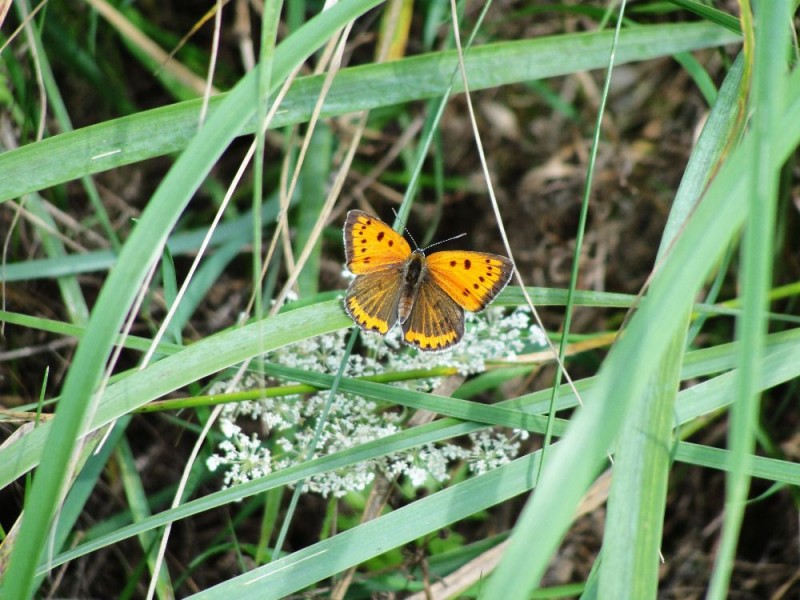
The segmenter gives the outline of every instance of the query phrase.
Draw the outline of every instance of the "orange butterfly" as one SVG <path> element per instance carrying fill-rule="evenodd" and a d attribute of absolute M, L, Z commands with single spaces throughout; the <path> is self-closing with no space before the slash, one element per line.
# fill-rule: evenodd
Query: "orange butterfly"
<path fill-rule="evenodd" d="M 356 276 L 348 288 L 344 303 L 346 310 L 356 324 L 364 330 L 386 334 L 398 321 L 402 326 L 405 342 L 425 351 L 439 351 L 453 346 L 462 338 L 464 331 L 464 309 L 474 312 L 482 311 L 507 284 L 513 272 L 512 261 L 502 256 L 472 251 L 440 251 L 425 257 L 424 250 L 412 249 L 403 237 L 382 221 L 360 210 L 350 210 L 344 224 L 344 243 L 347 268 Z"/>

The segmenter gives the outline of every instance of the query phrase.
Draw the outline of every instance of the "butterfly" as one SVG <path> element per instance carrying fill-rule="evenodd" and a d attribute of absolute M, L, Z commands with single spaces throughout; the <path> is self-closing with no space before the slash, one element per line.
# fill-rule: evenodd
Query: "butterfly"
<path fill-rule="evenodd" d="M 477 312 L 486 308 L 510 280 L 513 270 L 512 262 L 504 256 L 472 251 L 442 251 L 426 256 L 425 249 L 412 249 L 401 234 L 379 219 L 359 210 L 350 210 L 346 218 L 343 232 L 347 268 L 356 276 L 349 286 L 344 301 L 345 309 L 356 324 L 364 330 L 385 334 L 397 323 L 401 323 L 404 342 L 425 351 L 445 350 L 459 342 L 464 332 L 464 311 Z"/>

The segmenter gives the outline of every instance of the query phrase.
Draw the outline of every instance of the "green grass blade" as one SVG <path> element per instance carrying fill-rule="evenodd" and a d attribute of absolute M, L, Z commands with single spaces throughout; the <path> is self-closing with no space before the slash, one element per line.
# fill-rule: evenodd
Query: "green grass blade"
<path fill-rule="evenodd" d="M 141 479 L 137 470 L 132 450 L 127 440 L 122 438 L 116 448 L 116 458 L 120 471 L 120 478 L 131 513 L 134 521 L 140 521 L 150 516 L 150 509 L 148 499 Z M 157 539 L 153 532 L 143 532 L 138 537 L 149 570 L 152 574 L 156 560 L 155 543 Z M 162 564 L 156 577 L 157 582 L 156 593 L 158 598 L 163 599 L 175 598 L 167 566 Z"/>
<path fill-rule="evenodd" d="M 567 434 L 545 469 L 536 493 L 529 501 L 516 527 L 504 559 L 490 580 L 486 589 L 487 597 L 522 598 L 536 585 L 572 519 L 577 504 L 606 459 L 605 455 L 619 431 L 631 402 L 642 399 L 646 385 L 665 350 L 681 324 L 672 318 L 674 314 L 687 310 L 714 262 L 723 252 L 744 221 L 747 213 L 746 191 L 750 184 L 746 164 L 754 159 L 754 139 L 749 135 L 722 168 L 676 243 L 624 335 L 609 355 L 600 372 L 594 397 L 572 420 Z M 791 81 L 789 97 L 794 99 L 791 108 L 780 116 L 785 126 L 774 140 L 776 161 L 784 161 L 800 140 L 800 78 L 796 76 Z M 529 542 L 535 535 L 538 543 L 531 549 Z"/>
<path fill-rule="evenodd" d="M 530 489 L 533 483 L 529 473 L 538 466 L 539 451 L 487 473 L 446 489 L 342 533 L 295 552 L 283 558 L 212 587 L 191 597 L 199 600 L 208 598 L 233 597 L 241 600 L 282 598 L 324 578 L 356 565 L 379 553 L 382 548 L 391 548 L 411 541 Z"/>
<path fill-rule="evenodd" d="M 84 175 L 100 172 L 183 149 L 194 138 L 200 101 L 194 100 L 142 112 L 43 140 L 0 155 L 0 201 L 68 181 Z M 611 38 L 608 32 L 556 36 L 473 47 L 465 58 L 472 91 L 513 83 L 538 79 L 604 67 Z M 441 52 L 381 64 L 347 68 L 338 73 L 322 111 L 322 118 L 422 99 L 442 96 L 458 63 L 454 52 Z M 738 42 L 739 37 L 715 25 L 704 23 L 646 26 L 621 32 L 616 65 Z M 272 124 L 274 128 L 308 121 L 321 88 L 323 76 L 300 78 L 293 86 Z M 210 100 L 209 118 L 220 109 L 225 96 Z M 236 133 L 243 134 L 255 131 L 254 119 L 250 119 Z M 461 91 L 458 80 L 453 88 Z"/>
<path fill-rule="evenodd" d="M 63 549 L 75 524 L 85 509 L 86 503 L 95 487 L 118 440 L 123 434 L 132 417 L 124 416 L 116 423 L 113 430 L 109 435 L 104 446 L 90 456 L 76 479 L 59 512 L 52 540 L 54 548 Z M 46 573 L 41 573 L 35 578 L 34 587 L 38 589 Z M 47 559 L 43 556 L 42 561 Z"/>
<path fill-rule="evenodd" d="M 32 40 L 36 47 L 41 69 L 42 81 L 46 91 L 48 105 L 53 112 L 61 132 L 73 131 L 73 125 L 54 75 L 38 28 L 32 26 L 29 30 Z M 95 212 L 96 217 L 112 247 L 117 251 L 120 246 L 120 241 L 111 223 L 107 212 L 94 181 L 88 175 L 80 178 L 82 184 Z M 25 2 L 25 12 L 28 12 L 27 2 Z M 18 9 L 22 7 L 22 3 L 18 3 Z M 69 39 L 68 34 L 63 37 Z M 88 311 L 85 320 L 88 319 Z"/>
<path fill-rule="evenodd" d="M 734 402 L 731 409 L 728 441 L 731 452 L 730 467 L 726 479 L 726 502 L 720 547 L 716 559 L 708 598 L 720 600 L 728 596 L 728 588 L 750 483 L 748 470 L 759 420 L 758 411 L 760 399 L 758 384 L 761 374 L 761 361 L 767 332 L 769 303 L 768 295 L 772 280 L 773 247 L 780 175 L 783 160 L 780 152 L 771 142 L 785 125 L 780 118 L 791 96 L 787 95 L 787 59 L 791 51 L 790 29 L 794 2 L 787 0 L 756 4 L 753 85 L 751 92 L 752 130 L 755 147 L 754 159 L 749 162 L 749 216 L 743 236 L 741 282 L 744 314 L 737 320 L 737 336 L 740 340 L 740 361 Z"/>
<path fill-rule="evenodd" d="M 6 265 L 4 275 L 5 281 L 9 282 L 50 278 L 74 275 L 110 269 L 117 261 L 118 255 L 112 251 L 102 250 L 55 258 L 32 260 Z M 220 224 L 214 232 L 209 243 L 212 248 L 228 243 L 233 240 L 239 240 L 241 248 L 247 245 L 247 236 L 252 230 L 252 213 L 247 213 L 231 221 Z M 196 253 L 207 231 L 207 227 L 197 229 L 176 233 L 170 236 L 168 246 L 173 255 Z M 262 220 L 273 220 L 277 212 L 277 202 L 271 201 L 264 206 L 262 213 Z"/>
<path fill-rule="evenodd" d="M 338 300 L 314 304 L 279 314 L 275 317 L 216 335 L 186 347 L 162 344 L 158 351 L 172 356 L 152 364 L 144 370 L 130 375 L 107 388 L 100 409 L 88 425 L 89 429 L 97 428 L 122 416 L 149 402 L 211 374 L 216 373 L 262 352 L 351 325 Z M 0 450 L 0 487 L 5 487 L 38 464 L 51 423 L 44 423 L 23 439 Z M 678 403 L 676 410 L 681 423 L 725 406 L 730 402 L 726 387 L 733 374 L 727 372 L 723 377 L 707 381 L 687 389 L 681 395 L 687 401 Z M 682 377 L 686 379 L 706 376 L 733 368 L 735 364 L 735 344 L 728 344 L 688 354 Z M 767 357 L 774 354 L 789 357 L 800 349 L 800 328 L 771 335 Z M 11 313 L 0 313 L 0 317 L 9 322 L 63 334 L 80 336 L 84 332 L 78 327 L 56 323 L 40 323 L 32 317 L 16 318 Z M 766 388 L 799 374 L 796 367 L 788 357 L 785 362 L 772 364 L 764 371 L 770 375 L 762 383 Z M 544 391 L 512 400 L 509 405 L 519 407 L 543 397 Z M 139 337 L 135 344 L 129 339 L 128 347 L 144 351 L 149 347 L 149 341 Z M 562 404 L 564 398 L 572 398 L 571 392 L 565 392 L 559 402 L 559 409 L 575 406 L 575 402 Z M 575 382 L 584 392 L 594 379 Z M 546 404 L 530 410 L 535 413 L 546 411 Z M 370 393 L 370 389 L 355 386 L 354 391 Z M 445 407 L 434 405 L 433 409 Z"/>
<path fill-rule="evenodd" d="M 708 21 L 724 27 L 732 32 L 740 33 L 741 29 L 739 21 L 736 17 L 725 12 L 714 8 L 696 0 L 669 0 L 670 2 L 695 13 Z"/>
<path fill-rule="evenodd" d="M 150 265 L 156 260 L 169 232 L 192 195 L 229 143 L 255 111 L 253 101 L 256 78 L 252 73 L 243 79 L 223 101 L 222 108 L 210 117 L 164 179 L 141 216 L 139 223 L 127 241 L 99 296 L 84 337 L 79 345 L 64 384 L 62 397 L 47 442 L 60 451 L 44 455 L 35 478 L 16 544 L 12 551 L 0 592 L 7 597 L 23 599 L 31 595 L 35 564 L 42 551 L 56 508 L 64 494 L 71 456 L 78 437 L 84 432 L 86 415 L 96 410 L 94 396 L 113 341 Z M 365 0 L 344 1 L 324 12 L 304 26 L 305 34 L 288 37 L 275 56 L 275 80 L 282 81 L 294 67 L 317 48 L 308 45 L 308 38 L 322 44 L 328 34 L 376 3 Z"/>
<path fill-rule="evenodd" d="M 207 257 L 195 273 L 172 319 L 171 328 L 178 332 L 182 331 L 194 312 L 209 292 L 218 281 L 230 263 L 242 250 L 242 239 L 233 239 L 222 245 L 212 254 Z"/>
<path fill-rule="evenodd" d="M 747 473 L 752 476 L 796 486 L 800 486 L 800 464 L 787 461 L 751 455 L 748 462 Z M 675 459 L 686 463 L 715 469 L 727 471 L 730 464 L 730 452 L 725 450 L 686 442 L 679 442 L 675 452 Z"/>
<path fill-rule="evenodd" d="M 671 456 L 675 403 L 679 387 L 690 315 L 688 311 L 672 316 L 683 323 L 669 343 L 647 387 L 642 401 L 634 404 L 626 420 L 618 443 L 608 504 L 608 516 L 604 533 L 603 556 L 599 571 L 599 598 L 646 598 L 655 596 L 658 589 L 661 539 Z M 727 78 L 687 167 L 672 208 L 657 257 L 657 264 L 665 258 L 704 190 L 708 177 L 728 143 L 739 97 L 743 62 L 739 60 Z"/>
<path fill-rule="evenodd" d="M 327 192 L 334 141 L 330 127 L 323 122 L 318 122 L 315 127 L 301 172 L 299 186 L 303 191 L 303 202 L 298 205 L 299 210 L 295 248 L 295 257 L 299 257 L 308 241 L 324 205 Z M 306 262 L 305 266 L 298 277 L 297 282 L 301 298 L 317 293 L 320 276 L 320 267 L 322 248 L 322 236 L 320 236 Z"/>
<path fill-rule="evenodd" d="M 69 255 L 62 240 L 52 233 L 58 230 L 52 217 L 44 205 L 43 201 L 36 194 L 31 194 L 26 204 L 28 210 L 44 223 L 48 227 L 40 227 L 38 233 L 48 257 L 58 260 Z M 79 325 L 85 325 L 89 318 L 89 310 L 77 279 L 73 276 L 63 276 L 58 279 L 58 284 L 63 302 L 72 323 Z"/>
<path fill-rule="evenodd" d="M 103 396 L 103 400 L 87 426 L 90 430 L 104 425 L 152 400 L 259 354 L 305 338 L 330 332 L 352 324 L 338 300 L 283 313 L 278 316 L 207 338 L 108 387 Z M 0 487 L 6 485 L 37 464 L 54 423 L 50 421 L 43 424 L 28 435 L 0 450 Z M 89 335 L 88 328 L 84 338 Z"/>
<path fill-rule="evenodd" d="M 159 513 L 143 521 L 116 530 L 84 544 L 57 557 L 51 568 L 127 538 L 183 518 L 296 482 L 318 473 L 476 431 L 483 428 L 483 424 L 445 418 L 440 420 L 285 469 L 254 481 L 232 487 L 189 502 L 176 508 Z M 681 425 L 709 412 L 717 411 L 731 403 L 731 385 L 735 375 L 732 371 L 681 392 L 676 409 L 676 424 Z M 760 382 L 760 389 L 766 389 L 800 376 L 800 364 L 794 359 L 800 351 L 800 329 L 771 336 L 770 351 L 764 361 L 763 372 L 771 374 Z M 791 484 L 800 477 L 800 465 L 765 458 L 766 463 L 755 461 L 753 475 Z M 524 411 L 533 415 L 547 414 L 551 390 L 546 389 L 524 396 L 505 401 L 497 405 Z M 704 452 L 691 445 L 696 450 L 677 450 L 676 460 L 721 469 L 727 469 L 726 452 Z M 715 353 L 696 351 L 688 355 L 695 368 L 689 376 L 693 378 L 718 371 L 720 357 Z M 559 410 L 576 407 L 577 402 L 571 390 L 563 389 L 558 402 Z M 597 379 L 576 381 L 577 387 L 587 401 L 592 400 L 591 387 Z M 108 388 L 115 397 L 139 391 L 135 388 L 116 389 Z M 542 419 L 531 423 L 533 431 L 544 432 L 545 423 Z M 381 399 L 391 398 L 398 388 L 387 386 Z M 556 429 L 557 435 L 563 435 L 567 423 L 558 419 Z M 735 348 L 728 347 L 726 360 L 732 362 L 735 358 Z M 205 347 L 200 354 L 208 354 L 209 348 Z"/>

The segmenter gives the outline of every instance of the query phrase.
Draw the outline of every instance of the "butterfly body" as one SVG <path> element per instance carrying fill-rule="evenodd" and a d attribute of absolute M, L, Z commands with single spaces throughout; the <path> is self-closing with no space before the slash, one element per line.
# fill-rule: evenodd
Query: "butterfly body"
<path fill-rule="evenodd" d="M 423 250 L 412 250 L 404 238 L 379 219 L 361 211 L 353 210 L 347 214 L 344 230 L 345 255 L 348 268 L 356 277 L 349 286 L 344 303 L 346 311 L 363 330 L 385 334 L 398 322 L 403 328 L 405 342 L 426 351 L 437 351 L 451 347 L 462 338 L 464 330 L 464 309 L 475 313 L 486 307 L 505 286 L 513 273 L 512 264 L 506 257 L 486 253 L 465 251 L 442 251 L 426 256 Z"/>
<path fill-rule="evenodd" d="M 421 285 L 427 276 L 427 267 L 424 254 L 420 250 L 415 250 L 403 265 L 404 269 L 404 283 L 399 302 L 398 311 L 398 321 L 401 325 L 409 318 L 419 289 Z"/>

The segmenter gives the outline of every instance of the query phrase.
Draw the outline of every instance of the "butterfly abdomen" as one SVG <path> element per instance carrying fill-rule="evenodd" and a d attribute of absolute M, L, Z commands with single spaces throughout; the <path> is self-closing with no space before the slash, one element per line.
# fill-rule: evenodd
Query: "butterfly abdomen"
<path fill-rule="evenodd" d="M 427 275 L 427 269 L 425 256 L 419 251 L 414 251 L 408 259 L 404 269 L 404 281 L 398 308 L 399 323 L 403 325 L 410 315 L 421 283 Z"/>

